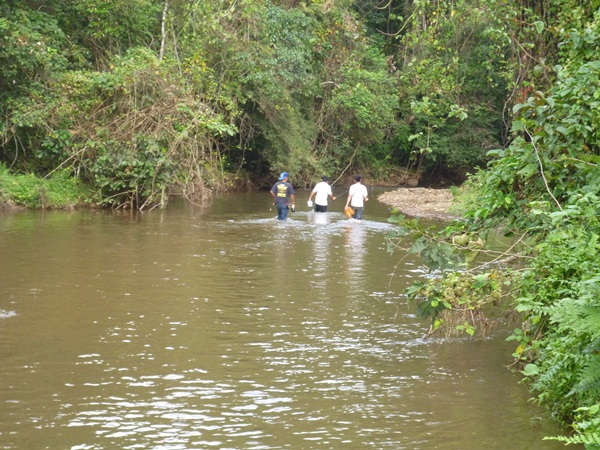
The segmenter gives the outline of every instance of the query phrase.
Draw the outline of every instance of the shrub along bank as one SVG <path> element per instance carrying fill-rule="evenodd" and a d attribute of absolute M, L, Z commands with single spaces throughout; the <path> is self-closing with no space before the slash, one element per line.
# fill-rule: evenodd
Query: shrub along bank
<path fill-rule="evenodd" d="M 31 174 L 11 174 L 4 165 L 0 164 L 0 203 L 10 207 L 20 206 L 34 209 L 45 208 L 73 208 L 89 202 L 92 194 L 91 190 L 83 185 L 80 180 L 72 177 L 69 171 L 59 171 L 44 179 Z"/>
<path fill-rule="evenodd" d="M 437 233 L 396 216 L 399 228 L 390 238 L 390 250 L 403 245 L 404 237 L 411 235 L 417 242 L 406 250 L 421 255 L 425 264 L 439 275 L 424 282 L 418 281 L 406 293 L 424 316 L 432 319 L 432 332 L 476 334 L 488 330 L 491 323 L 488 312 L 503 305 L 506 313 L 519 313 L 520 324 L 508 339 L 515 342 L 514 361 L 529 382 L 538 401 L 551 409 L 556 418 L 573 427 L 574 435 L 554 437 L 567 443 L 583 443 L 588 450 L 600 450 L 600 263 L 600 62 L 600 11 L 596 10 L 583 20 L 579 29 L 551 30 L 561 37 L 559 63 L 554 68 L 555 83 L 545 91 L 535 91 L 514 108 L 515 118 L 512 124 L 512 142 L 507 148 L 491 152 L 494 159 L 486 170 L 470 178 L 472 203 L 462 220 Z M 508 249 L 496 252 L 483 246 L 487 235 L 498 228 L 514 241 Z M 486 263 L 476 264 L 475 254 L 487 253 Z"/>

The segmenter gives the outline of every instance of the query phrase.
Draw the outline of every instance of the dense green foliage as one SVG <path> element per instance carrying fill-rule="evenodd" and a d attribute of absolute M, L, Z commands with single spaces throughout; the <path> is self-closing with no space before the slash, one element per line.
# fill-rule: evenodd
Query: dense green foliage
<path fill-rule="evenodd" d="M 249 178 L 258 179 L 286 169 L 293 174 L 296 185 L 308 184 L 320 173 L 338 174 L 355 165 L 375 166 L 389 150 L 384 141 L 393 129 L 398 102 L 395 77 L 388 69 L 385 55 L 369 37 L 349 4 L 332 7 L 315 1 L 303 6 L 257 0 L 237 2 L 205 1 L 112 0 L 103 2 L 73 1 L 10 1 L 0 7 L 0 138 L 1 160 L 14 171 L 45 175 L 61 167 L 93 186 L 101 203 L 141 209 L 163 204 L 169 192 L 178 191 L 189 197 L 238 186 Z"/>
<path fill-rule="evenodd" d="M 5 166 L 0 163 L 0 202 L 15 203 L 30 208 L 72 208 L 86 201 L 90 194 L 78 179 L 72 177 L 68 171 L 57 171 L 46 179 L 42 179 L 32 174 L 22 174 L 12 175 Z"/>
<path fill-rule="evenodd" d="M 515 91 L 514 73 L 520 62 L 511 42 L 516 27 L 505 17 L 514 17 L 519 10 L 498 0 L 474 4 L 444 0 L 437 2 L 391 2 L 386 6 L 370 0 L 300 2 L 256 0 L 231 1 L 136 0 L 72 1 L 9 0 L 0 5 L 0 158 L 12 171 L 43 176 L 61 167 L 95 188 L 97 201 L 115 206 L 145 208 L 163 204 L 168 193 L 179 192 L 189 197 L 241 186 L 249 180 L 270 185 L 272 175 L 287 169 L 298 186 L 310 185 L 322 172 L 336 177 L 360 169 L 376 180 L 409 171 L 416 177 L 441 171 L 461 173 L 486 161 L 485 151 L 503 144 L 505 132 L 506 107 Z"/>
<path fill-rule="evenodd" d="M 457 168 L 484 163 L 486 151 L 502 144 L 502 123 L 505 118 L 504 105 L 507 101 L 513 75 L 511 44 L 512 25 L 509 19 L 517 13 L 517 9 L 503 2 L 492 1 L 478 2 L 458 2 L 442 0 L 438 2 L 414 2 L 406 23 L 410 31 L 402 36 L 402 68 L 399 75 L 401 126 L 404 131 L 401 136 L 409 153 L 405 156 L 415 160 L 419 170 L 430 170 L 439 164 L 448 168 Z"/>
<path fill-rule="evenodd" d="M 420 229 L 417 224 L 395 218 L 404 225 L 390 239 L 390 247 L 400 246 L 405 235 L 419 236 L 420 245 L 408 248 L 409 252 L 424 254 L 427 266 L 440 275 L 416 284 L 406 292 L 422 314 L 432 319 L 432 332 L 484 332 L 490 325 L 490 311 L 500 304 L 520 314 L 521 324 L 508 339 L 517 342 L 514 356 L 540 402 L 548 406 L 557 418 L 573 425 L 574 436 L 553 438 L 569 443 L 584 443 L 587 449 L 600 449 L 600 222 L 600 127 L 600 6 L 585 3 L 544 1 L 538 10 L 525 10 L 531 21 L 531 31 L 540 37 L 527 53 L 537 61 L 523 86 L 525 95 L 514 105 L 510 139 L 506 147 L 489 152 L 492 162 L 470 180 L 472 204 L 467 210 L 464 222 L 456 223 L 437 233 Z M 513 237 L 513 245 L 503 253 L 493 254 L 472 244 L 496 228 Z M 475 263 L 473 251 L 488 255 L 483 262 Z"/>

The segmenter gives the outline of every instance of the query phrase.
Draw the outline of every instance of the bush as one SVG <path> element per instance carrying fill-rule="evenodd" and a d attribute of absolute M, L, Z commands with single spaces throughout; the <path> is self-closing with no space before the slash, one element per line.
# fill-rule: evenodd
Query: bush
<path fill-rule="evenodd" d="M 31 208 L 61 208 L 72 207 L 81 204 L 89 195 L 87 188 L 77 179 L 72 177 L 69 170 L 57 171 L 48 178 L 44 179 L 31 174 L 12 174 L 5 166 L 0 164 L 0 200 Z"/>

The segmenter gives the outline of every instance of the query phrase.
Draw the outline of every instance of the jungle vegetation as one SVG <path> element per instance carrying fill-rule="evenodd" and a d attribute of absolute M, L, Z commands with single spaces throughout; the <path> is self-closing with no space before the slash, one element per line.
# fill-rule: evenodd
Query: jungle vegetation
<path fill-rule="evenodd" d="M 407 294 L 424 316 L 432 318 L 432 331 L 474 334 L 486 330 L 490 305 L 508 302 L 521 321 L 510 338 L 516 342 L 515 364 L 530 382 L 535 396 L 561 420 L 573 425 L 574 435 L 556 439 L 584 443 L 588 449 L 600 449 L 600 229 L 599 172 L 600 26 L 599 0 L 77 0 L 4 0 L 0 6 L 0 200 L 36 207 L 63 206 L 87 201 L 116 208 L 149 209 L 163 205 L 174 192 L 191 200 L 220 191 L 268 186 L 279 171 L 289 171 L 296 186 L 309 186 L 323 173 L 335 178 L 359 170 L 374 180 L 408 183 L 446 178 L 470 186 L 465 219 L 437 232 L 422 228 L 418 222 L 397 218 L 399 229 L 390 239 L 390 249 L 403 245 L 405 235 L 417 238 L 407 250 L 420 254 L 425 264 L 440 275 L 410 287 Z M 487 232 L 499 229 L 514 239 L 513 247 L 478 264 L 472 255 L 485 251 Z"/>
<path fill-rule="evenodd" d="M 573 435 L 550 437 L 571 444 L 584 444 L 586 449 L 600 450 L 600 167 L 600 2 L 542 1 L 521 8 L 515 19 L 524 25 L 511 40 L 519 48 L 521 69 L 514 72 L 516 96 L 511 101 L 506 144 L 488 152 L 489 160 L 485 168 L 471 175 L 463 188 L 469 201 L 463 220 L 439 230 L 424 227 L 415 221 L 396 215 L 391 219 L 400 226 L 389 238 L 390 252 L 399 247 L 421 256 L 433 276 L 413 284 L 405 293 L 422 315 L 431 319 L 431 333 L 448 335 L 486 333 L 498 320 L 509 317 L 518 324 L 508 339 L 515 342 L 514 367 L 522 372 L 537 400 L 550 408 L 554 416 L 572 427 Z M 494 251 L 490 244 L 498 231 L 512 243 L 506 249 Z"/>
<path fill-rule="evenodd" d="M 485 165 L 487 151 L 505 145 L 512 100 L 521 94 L 528 67 L 522 64 L 526 39 L 526 24 L 520 17 L 522 8 L 497 0 L 480 2 L 340 0 L 200 0 L 72 0 L 6 0 L 0 7 L 0 162 L 13 173 L 50 177 L 56 171 L 66 170 L 93 190 L 95 203 L 145 210 L 165 203 L 169 194 L 178 193 L 191 199 L 218 191 L 270 185 L 276 173 L 288 170 L 297 186 L 309 186 L 321 173 L 336 178 L 360 169 L 374 181 L 414 182 L 442 175 L 460 181 L 468 170 Z"/>

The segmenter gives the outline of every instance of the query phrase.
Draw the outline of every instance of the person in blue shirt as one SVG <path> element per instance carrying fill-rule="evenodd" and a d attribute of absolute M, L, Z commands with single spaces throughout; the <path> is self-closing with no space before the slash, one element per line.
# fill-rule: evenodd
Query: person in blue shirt
<path fill-rule="evenodd" d="M 281 172 L 279 179 L 272 187 L 270 192 L 274 199 L 274 203 L 277 209 L 278 214 L 277 219 L 280 221 L 286 221 L 288 214 L 288 207 L 295 211 L 295 192 L 293 187 L 289 180 L 289 176 L 287 172 Z"/>

